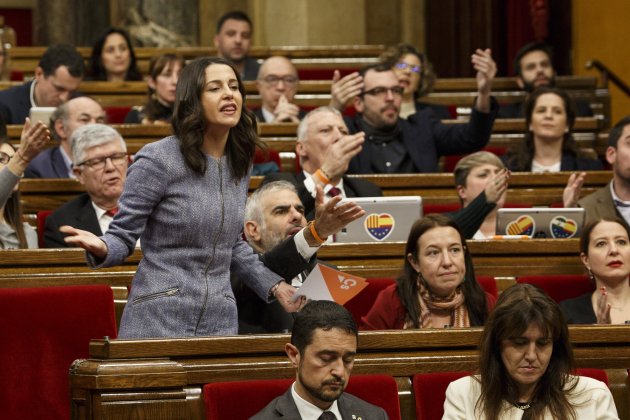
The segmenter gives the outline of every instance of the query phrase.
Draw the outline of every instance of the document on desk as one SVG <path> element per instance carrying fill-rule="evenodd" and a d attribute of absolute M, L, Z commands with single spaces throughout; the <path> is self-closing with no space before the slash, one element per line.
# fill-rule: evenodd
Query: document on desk
<path fill-rule="evenodd" d="M 317 266 L 312 270 L 294 296 L 294 301 L 300 296 L 304 296 L 308 299 L 313 300 L 331 300 L 343 305 L 363 290 L 368 284 L 365 278 L 353 275 L 339 271 L 321 264 L 317 264 Z"/>

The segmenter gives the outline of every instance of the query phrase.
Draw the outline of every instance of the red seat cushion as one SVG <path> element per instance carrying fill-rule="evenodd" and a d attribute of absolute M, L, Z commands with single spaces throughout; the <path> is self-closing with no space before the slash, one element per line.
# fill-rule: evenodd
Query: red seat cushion
<path fill-rule="evenodd" d="M 574 298 L 594 291 L 595 287 L 592 281 L 585 275 L 544 275 L 542 276 L 523 276 L 516 279 L 517 283 L 526 283 L 531 284 L 543 290 L 555 301 L 559 303 L 564 300 Z"/>
<path fill-rule="evenodd" d="M 459 371 L 453 371 L 449 372 L 439 372 L 413 375 L 413 389 L 415 397 L 416 409 L 416 420 L 440 420 L 444 413 L 445 392 L 449 384 L 458 379 L 471 374 L 471 372 Z"/>
<path fill-rule="evenodd" d="M 495 278 L 490 276 L 476 276 L 476 279 L 484 291 L 492 295 L 495 299 L 498 298 L 498 290 Z"/>
<path fill-rule="evenodd" d="M 111 287 L 106 285 L 76 286 L 33 288 L 10 288 L 0 289 L 0 330 L 3 336 L 0 351 L 0 408 L 2 418 L 29 419 L 70 419 L 69 368 L 75 360 L 89 357 L 89 340 L 106 336 L 116 338 L 116 321 Z"/>
<path fill-rule="evenodd" d="M 108 124 L 123 124 L 126 116 L 130 111 L 132 107 L 126 106 L 110 106 L 105 108 L 107 119 Z"/>
<path fill-rule="evenodd" d="M 396 281 L 392 278 L 371 278 L 367 280 L 368 285 L 357 295 L 346 303 L 344 307 L 350 312 L 358 327 L 362 325 L 361 318 L 367 314 L 372 307 L 380 291 L 384 289 Z"/>
<path fill-rule="evenodd" d="M 52 210 L 44 210 L 42 211 L 38 211 L 36 215 L 37 223 L 38 244 L 39 248 L 45 248 L 44 235 L 46 218 L 52 213 Z"/>

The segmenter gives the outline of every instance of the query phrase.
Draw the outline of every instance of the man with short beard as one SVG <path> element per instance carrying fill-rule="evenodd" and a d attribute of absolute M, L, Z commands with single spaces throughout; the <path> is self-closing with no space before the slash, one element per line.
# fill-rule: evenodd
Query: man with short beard
<path fill-rule="evenodd" d="M 285 345 L 285 351 L 291 363 L 296 369 L 296 381 L 283 395 L 273 400 L 261 411 L 251 418 L 255 420 L 291 419 L 314 420 L 368 419 L 372 420 L 387 419 L 387 414 L 383 409 L 368 403 L 354 396 L 344 392 L 349 380 L 357 350 L 358 333 L 356 325 L 350 313 L 342 306 L 334 302 L 326 301 L 310 301 L 296 316 L 290 342 Z"/>
<path fill-rule="evenodd" d="M 496 66 L 489 49 L 483 50 L 479 49 L 471 56 L 471 63 L 476 72 L 478 95 L 473 106 L 469 123 L 462 124 L 443 124 L 431 110 L 420 110 L 406 119 L 400 119 L 398 114 L 400 109 L 403 91 L 396 76 L 389 66 L 379 65 L 370 66 L 361 70 L 363 81 L 363 88 L 360 94 L 354 98 L 354 105 L 359 115 L 351 119 L 346 118 L 346 124 L 351 134 L 363 131 L 366 137 L 361 150 L 350 162 L 347 173 L 361 174 L 380 173 L 431 173 L 439 171 L 438 162 L 440 156 L 472 153 L 484 147 L 489 141 L 494 119 L 498 105 L 490 95 L 492 82 L 496 73 Z"/>
<path fill-rule="evenodd" d="M 553 56 L 551 47 L 545 43 L 539 42 L 532 42 L 522 47 L 517 53 L 514 60 L 514 69 L 517 83 L 520 88 L 529 94 L 537 88 L 541 86 L 555 87 L 556 75 L 552 61 Z M 524 118 L 523 107 L 523 101 L 502 105 L 499 109 L 497 118 Z M 593 115 L 590 105 L 586 102 L 580 101 L 576 101 L 576 115 L 580 117 Z"/>
<path fill-rule="evenodd" d="M 304 207 L 297 194 L 296 188 L 292 183 L 285 181 L 276 181 L 265 184 L 255 191 L 248 199 L 245 210 L 244 223 L 244 233 L 247 241 L 257 253 L 262 254 L 273 250 L 289 261 L 294 258 L 303 258 L 307 263 L 307 269 L 293 279 L 285 279 L 298 289 L 304 280 L 317 263 L 315 252 L 320 248 L 305 246 L 303 236 L 309 229 L 304 214 Z M 265 303 L 251 289 L 233 277 L 232 286 L 237 303 L 239 323 L 239 334 L 290 332 L 293 325 L 293 314 L 287 313 L 278 302 Z M 350 222 L 336 221 L 319 215 L 313 222 L 319 231 L 336 231 Z M 323 194 L 320 189 L 319 201 L 323 202 Z M 328 229 L 334 222 L 338 228 Z"/>

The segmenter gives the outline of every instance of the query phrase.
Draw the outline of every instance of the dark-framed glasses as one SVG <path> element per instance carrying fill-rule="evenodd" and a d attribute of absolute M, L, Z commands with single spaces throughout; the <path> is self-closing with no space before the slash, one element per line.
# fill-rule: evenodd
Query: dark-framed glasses
<path fill-rule="evenodd" d="M 116 166 L 121 166 L 127 162 L 128 156 L 126 152 L 120 152 L 108 156 L 89 159 L 77 164 L 77 166 L 87 166 L 94 170 L 102 170 L 106 165 L 108 159 Z"/>
<path fill-rule="evenodd" d="M 404 90 L 404 88 L 400 86 L 396 86 L 394 87 L 376 87 L 369 90 L 364 91 L 361 95 L 369 95 L 379 97 L 385 97 L 389 91 L 393 96 L 398 96 L 402 97 Z"/>
<path fill-rule="evenodd" d="M 396 68 L 402 70 L 409 69 L 411 72 L 416 73 L 420 73 L 421 69 L 421 66 L 417 65 L 412 65 L 404 62 L 400 62 L 395 65 Z"/>
<path fill-rule="evenodd" d="M 12 156 L 4 152 L 0 152 L 0 164 L 4 164 L 4 165 L 8 164 L 12 157 Z"/>
<path fill-rule="evenodd" d="M 268 75 L 262 79 L 265 83 L 270 85 L 275 86 L 281 81 L 286 85 L 288 86 L 292 86 L 296 85 L 299 79 L 295 76 L 289 75 L 281 77 L 273 75 Z"/>

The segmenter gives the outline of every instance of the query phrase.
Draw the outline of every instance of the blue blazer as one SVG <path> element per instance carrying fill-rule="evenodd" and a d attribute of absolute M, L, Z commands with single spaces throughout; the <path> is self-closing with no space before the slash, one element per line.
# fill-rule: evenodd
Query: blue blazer
<path fill-rule="evenodd" d="M 56 146 L 43 151 L 31 161 L 25 171 L 25 178 L 69 178 L 68 170 L 61 151 L 60 146 Z"/>

